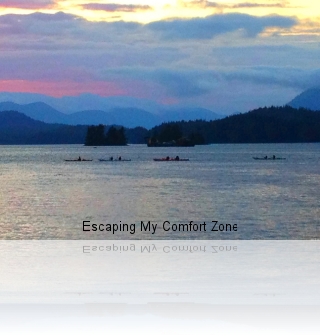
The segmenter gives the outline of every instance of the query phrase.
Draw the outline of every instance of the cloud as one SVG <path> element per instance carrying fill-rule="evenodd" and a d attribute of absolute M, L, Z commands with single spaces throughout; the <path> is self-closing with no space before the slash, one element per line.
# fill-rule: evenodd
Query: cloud
<path fill-rule="evenodd" d="M 148 11 L 153 9 L 151 6 L 147 5 L 143 5 L 123 4 L 110 4 L 94 3 L 90 3 L 88 4 L 83 4 L 80 6 L 84 9 L 88 10 L 112 12 L 135 12 Z"/>
<path fill-rule="evenodd" d="M 200 96 L 210 92 L 209 88 L 204 86 L 199 82 L 199 78 L 187 72 L 164 70 L 155 70 L 152 74 L 153 79 L 157 82 L 165 87 L 168 93 L 173 96 L 179 98 Z"/>
<path fill-rule="evenodd" d="M 294 88 L 304 90 L 309 88 L 315 86 L 319 85 L 320 81 L 320 69 L 312 69 L 312 70 L 300 68 L 270 66 L 270 67 L 257 66 L 246 69 L 240 69 L 236 71 L 232 72 L 226 72 L 222 75 L 227 81 L 231 80 L 235 80 L 243 82 L 249 82 L 253 84 L 261 84 L 267 86 L 277 86 L 287 88 Z"/>
<path fill-rule="evenodd" d="M 228 88 L 229 84 L 233 83 L 233 86 L 251 85 L 254 89 L 254 86 L 260 86 L 272 87 L 276 86 L 286 88 L 304 89 L 310 86 L 318 79 L 317 72 L 307 72 L 301 69 L 289 69 L 285 70 L 279 67 L 257 67 L 233 69 L 219 69 L 215 70 L 195 69 L 182 70 L 177 68 L 154 68 L 133 67 L 126 69 L 102 69 L 102 75 L 105 80 L 115 79 L 115 78 L 124 80 L 129 79 L 139 81 L 145 81 L 158 84 L 165 90 L 168 96 L 180 99 L 186 99 L 199 97 L 214 93 L 221 86 Z"/>
<path fill-rule="evenodd" d="M 233 9 L 240 8 L 287 8 L 288 6 L 287 2 L 283 3 L 260 3 L 246 2 L 242 2 L 244 3 L 239 3 L 234 5 L 230 5 L 230 8 L 235 8 Z"/>
<path fill-rule="evenodd" d="M 196 40 L 211 39 L 216 36 L 234 32 L 242 32 L 244 37 L 255 37 L 269 27 L 286 28 L 290 28 L 298 23 L 295 18 L 276 15 L 258 17 L 250 15 L 237 13 L 213 15 L 202 18 L 180 19 L 175 19 L 158 21 L 143 25 L 139 23 L 133 22 L 118 21 L 112 22 L 91 22 L 77 16 L 60 12 L 53 14 L 48 14 L 37 12 L 32 14 L 23 16 L 14 14 L 4 15 L 0 16 L 0 33 L 10 34 L 20 34 L 28 36 L 31 40 L 38 36 L 54 36 L 63 34 L 62 40 L 66 40 L 71 37 L 83 40 L 87 38 L 89 42 L 97 40 L 106 42 L 111 40 L 115 42 L 124 35 L 130 36 L 131 40 L 138 39 L 142 36 L 150 41 L 155 38 L 159 37 L 165 40 L 188 40 L 192 39 Z"/>
<path fill-rule="evenodd" d="M 11 35 L 18 35 L 25 36 L 29 42 L 40 37 L 55 36 L 63 34 L 71 34 L 69 33 L 77 34 L 81 33 L 79 29 L 81 25 L 84 26 L 85 20 L 75 16 L 61 12 L 58 12 L 54 14 L 48 14 L 37 12 L 27 15 L 8 14 L 0 16 L 0 34 L 6 34 L 7 39 Z"/>
<path fill-rule="evenodd" d="M 56 0 L 31 0 L 25 1 L 27 0 L 0 0 L 0 8 L 10 8 L 31 9 L 40 9 L 49 8 L 53 7 L 56 3 Z"/>
<path fill-rule="evenodd" d="M 58 12 L 54 14 L 49 14 L 36 12 L 28 15 L 9 14 L 0 16 L 0 34 L 6 34 L 6 40 L 10 40 L 8 36 L 15 35 L 18 39 L 18 35 L 25 37 L 21 42 L 28 40 L 28 42 L 37 41 L 41 44 L 51 37 L 51 43 L 56 45 L 61 42 L 68 43 L 70 47 L 76 45 L 88 43 L 89 45 L 95 42 L 106 42 L 111 40 L 115 42 L 123 35 L 127 34 L 128 32 L 132 33 L 142 25 L 132 22 L 117 21 L 112 23 L 106 22 L 90 22 L 80 17 L 62 12 Z"/>
<path fill-rule="evenodd" d="M 100 83 L 113 83 L 119 92 L 124 95 L 142 96 L 151 99 L 194 103 L 207 102 L 201 106 L 208 106 L 220 98 L 220 106 L 234 106 L 235 102 L 254 100 L 258 102 L 260 96 L 270 97 L 270 104 L 274 102 L 271 92 L 275 91 L 280 100 L 282 92 L 297 92 L 320 83 L 320 74 L 318 63 L 320 51 L 316 42 L 305 43 L 305 37 L 291 36 L 263 35 L 253 39 L 242 38 L 240 34 L 234 34 L 238 39 L 233 39 L 228 36 L 217 37 L 214 41 L 205 41 L 220 34 L 242 30 L 248 35 L 256 36 L 267 27 L 293 24 L 294 19 L 278 16 L 257 17 L 248 15 L 236 14 L 217 15 L 199 19 L 160 21 L 156 23 L 159 27 L 132 22 L 96 22 L 60 12 L 55 14 L 34 13 L 29 15 L 0 15 L 1 52 L 0 57 L 1 70 L 0 80 L 11 80 L 12 86 L 19 80 L 27 88 L 27 82 L 50 83 L 68 83 L 83 92 L 93 90 L 102 94 L 111 94 L 116 91 L 110 91 Z M 223 92 L 229 90 L 229 100 L 222 101 Z M 171 34 L 169 39 L 163 39 L 163 28 Z M 179 40 L 173 39 L 172 34 L 178 34 Z M 181 20 L 184 27 L 177 29 Z M 190 32 L 194 34 L 194 39 L 190 39 Z M 103 89 L 97 91 L 100 84 Z"/>
<path fill-rule="evenodd" d="M 294 90 L 298 92 L 315 86 L 319 86 L 320 80 L 320 68 L 310 70 L 302 68 L 269 66 L 253 66 L 250 67 L 218 69 L 214 70 L 208 69 L 193 69 L 183 70 L 176 68 L 165 68 L 149 69 L 140 67 L 120 70 L 108 69 L 102 70 L 106 80 L 112 78 L 133 79 L 138 81 L 142 80 L 161 85 L 165 90 L 167 95 L 174 98 L 183 99 L 187 99 L 201 97 L 215 94 L 215 92 L 220 92 L 222 87 L 228 91 L 230 87 L 237 88 L 241 91 L 241 86 L 252 87 L 252 92 L 257 92 L 257 88 L 269 90 L 277 88 L 276 91 L 287 90 Z M 237 91 L 233 93 L 237 96 Z"/>
<path fill-rule="evenodd" d="M 181 1 L 178 3 L 184 7 L 191 8 L 221 8 L 227 6 L 227 4 L 224 4 L 216 2 L 209 1 L 203 0 L 196 0 L 192 1 Z"/>
<path fill-rule="evenodd" d="M 287 8 L 290 6 L 289 5 L 288 1 L 279 2 L 267 3 L 245 2 L 234 4 L 223 3 L 219 2 L 215 2 L 204 0 L 195 0 L 191 1 L 180 1 L 180 4 L 185 7 L 190 8 L 204 8 L 209 9 L 207 8 L 227 9 L 248 8 Z"/>
<path fill-rule="evenodd" d="M 124 93 L 117 85 L 113 83 L 93 81 L 93 82 L 88 81 L 84 82 L 73 81 L 69 79 L 62 81 L 58 81 L 51 79 L 46 81 L 38 80 L 33 81 L 31 80 L 10 80 L 2 81 L 0 78 L 0 91 L 9 92 L 20 92 L 43 94 L 59 97 L 70 95 L 78 95 L 84 92 L 93 92 L 97 94 L 104 95 L 107 93 L 110 95 L 120 95 Z M 38 97 L 39 102 L 42 99 Z"/>
<path fill-rule="evenodd" d="M 246 36 L 250 37 L 254 37 L 260 34 L 266 29 L 270 27 L 286 28 L 290 28 L 297 24 L 297 20 L 295 18 L 276 15 L 265 16 L 261 17 L 252 16 L 247 14 L 232 13 L 230 14 L 223 14 L 208 16 L 204 18 L 178 19 L 165 20 L 153 22 L 147 25 L 151 30 L 160 33 L 163 38 L 168 39 L 210 39 L 218 35 L 224 34 L 241 30 L 244 31 Z"/>

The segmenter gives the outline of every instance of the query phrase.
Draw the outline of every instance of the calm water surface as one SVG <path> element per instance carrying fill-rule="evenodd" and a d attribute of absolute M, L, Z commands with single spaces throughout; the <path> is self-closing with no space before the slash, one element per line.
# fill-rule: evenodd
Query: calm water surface
<path fill-rule="evenodd" d="M 133 145 L 125 147 L 86 147 L 78 145 L 48 146 L 0 146 L 0 239 L 279 239 L 320 239 L 320 144 L 246 144 L 242 145 L 221 145 L 199 146 L 192 148 L 148 148 L 144 145 Z M 150 221 L 159 225 L 155 235 L 137 232 L 133 235 L 127 232 L 119 232 L 115 235 L 104 232 L 82 232 L 83 221 L 94 223 L 134 223 L 140 228 L 140 221 Z M 211 225 L 207 227 L 207 232 L 166 232 L 161 229 L 162 223 L 167 220 L 173 223 L 201 223 L 216 220 L 220 223 L 238 224 L 238 232 L 210 232 Z M 168 156 L 188 157 L 190 162 L 154 162 L 152 158 Z M 112 155 L 130 158 L 132 162 L 99 162 L 98 158 L 107 158 Z M 274 155 L 287 160 L 271 161 L 254 161 L 252 156 Z M 64 162 L 65 159 L 75 158 L 79 156 L 94 160 L 90 162 Z"/>

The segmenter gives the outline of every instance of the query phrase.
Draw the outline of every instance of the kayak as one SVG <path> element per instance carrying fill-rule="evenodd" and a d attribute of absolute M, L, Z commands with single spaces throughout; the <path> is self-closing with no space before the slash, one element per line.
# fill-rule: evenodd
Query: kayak
<path fill-rule="evenodd" d="M 286 160 L 286 158 L 276 158 L 278 157 L 274 158 L 270 157 L 266 158 L 262 157 L 263 158 L 259 157 L 253 157 L 254 160 Z"/>
<path fill-rule="evenodd" d="M 109 159 L 99 159 L 100 162 L 117 162 L 121 161 L 120 162 L 124 161 L 127 162 L 132 160 L 130 159 L 120 159 L 122 160 L 116 159 L 111 160 Z"/>
<path fill-rule="evenodd" d="M 155 158 L 152 160 L 157 161 L 178 161 L 176 162 L 181 161 L 189 161 L 189 159 L 180 159 L 178 160 L 174 158 L 167 159 L 165 158 Z"/>

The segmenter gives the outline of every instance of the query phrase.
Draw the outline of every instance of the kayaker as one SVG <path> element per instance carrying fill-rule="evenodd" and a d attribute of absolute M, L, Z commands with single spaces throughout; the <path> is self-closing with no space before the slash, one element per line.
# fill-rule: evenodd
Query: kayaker
<path fill-rule="evenodd" d="M 178 155 L 175 157 L 176 162 L 177 161 L 181 160 L 180 159 Z"/>
<path fill-rule="evenodd" d="M 122 158 L 121 157 L 120 155 L 118 159 L 120 162 Z"/>
<path fill-rule="evenodd" d="M 81 158 L 81 156 L 79 156 L 78 161 L 79 161 L 83 160 Z"/>
<path fill-rule="evenodd" d="M 113 156 L 111 156 L 110 159 L 110 161 L 113 161 Z"/>
<path fill-rule="evenodd" d="M 274 161 L 276 159 L 275 155 L 273 155 L 272 158 Z"/>
<path fill-rule="evenodd" d="M 168 162 L 170 158 L 169 157 L 168 155 L 166 158 L 166 159 Z"/>

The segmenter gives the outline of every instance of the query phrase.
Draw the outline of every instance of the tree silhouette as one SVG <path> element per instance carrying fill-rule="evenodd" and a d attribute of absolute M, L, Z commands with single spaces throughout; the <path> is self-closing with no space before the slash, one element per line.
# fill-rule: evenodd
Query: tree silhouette
<path fill-rule="evenodd" d="M 122 146 L 127 145 L 127 139 L 126 139 L 124 127 L 117 129 L 116 127 L 112 126 L 109 128 L 107 133 L 105 136 L 105 129 L 104 125 L 100 125 L 96 126 L 89 126 L 87 130 L 85 141 L 85 146 Z"/>

